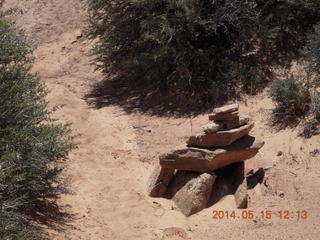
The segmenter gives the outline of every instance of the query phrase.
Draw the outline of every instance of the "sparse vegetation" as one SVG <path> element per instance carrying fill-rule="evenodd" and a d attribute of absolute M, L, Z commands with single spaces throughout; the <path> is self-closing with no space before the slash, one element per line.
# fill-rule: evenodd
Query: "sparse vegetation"
<path fill-rule="evenodd" d="M 320 123 L 316 119 L 312 118 L 304 122 L 303 123 L 303 128 L 299 135 L 305 138 L 309 138 L 315 135 L 320 134 L 320 127 L 319 129 Z"/>
<path fill-rule="evenodd" d="M 50 117 L 51 113 L 44 98 L 47 93 L 45 86 L 39 82 L 38 78 L 30 73 L 32 62 L 30 55 L 32 51 L 31 43 L 26 38 L 22 31 L 13 24 L 5 20 L 6 13 L 1 12 L 0 25 L 0 90 L 1 94 L 0 103 L 0 229 L 0 239 L 9 240 L 31 240 L 46 239 L 46 235 L 36 223 L 35 215 L 47 215 L 46 210 L 38 206 L 47 206 L 47 210 L 54 203 L 59 194 L 66 191 L 65 187 L 60 175 L 69 151 L 75 147 L 70 131 L 67 125 L 58 124 Z M 1 8 L 4 1 L 0 1 Z"/>
<path fill-rule="evenodd" d="M 280 112 L 286 115 L 297 116 L 308 115 L 303 124 L 304 126 L 303 130 L 300 135 L 306 137 L 311 137 L 312 135 L 319 134 L 320 116 L 320 49 L 320 25 L 316 24 L 310 34 L 308 34 L 306 43 L 304 50 L 303 61 L 301 61 L 304 73 L 303 76 L 295 76 L 291 75 L 285 79 L 275 81 L 271 86 L 270 95 L 277 104 L 278 107 L 275 112 L 277 114 Z"/>

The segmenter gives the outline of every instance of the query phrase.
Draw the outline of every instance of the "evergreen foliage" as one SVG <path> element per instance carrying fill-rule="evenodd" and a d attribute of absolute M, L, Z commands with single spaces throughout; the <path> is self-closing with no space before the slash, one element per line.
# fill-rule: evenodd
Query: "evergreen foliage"
<path fill-rule="evenodd" d="M 305 47 L 305 50 L 307 62 L 307 67 L 306 65 L 307 70 L 310 74 L 311 90 L 313 94 L 312 101 L 312 108 L 311 108 L 317 120 L 320 120 L 320 25 L 319 23 L 314 26 L 314 31 L 308 35 L 308 39 L 307 43 Z"/>
<path fill-rule="evenodd" d="M 54 203 L 59 194 L 66 190 L 59 175 L 62 170 L 69 151 L 74 148 L 73 138 L 67 125 L 58 124 L 50 117 L 51 113 L 44 98 L 48 92 L 45 87 L 36 76 L 30 73 L 32 62 L 32 50 L 31 43 L 26 38 L 24 33 L 4 18 L 7 13 L 1 12 L 0 16 L 0 91 L 1 95 L 0 100 L 0 239 L 11 240 L 24 240 L 45 239 L 45 235 L 37 225 L 33 222 L 31 217 L 35 213 L 40 215 L 38 205 L 44 204 L 48 206 Z M 0 8 L 4 2 L 0 1 Z"/>
<path fill-rule="evenodd" d="M 90 0 L 89 4 L 91 12 L 89 19 L 91 23 L 90 36 L 100 38 L 94 50 L 101 68 L 107 73 L 119 73 L 128 78 L 149 85 L 159 86 L 163 89 L 179 90 L 186 91 L 208 87 L 213 83 L 227 85 L 234 82 L 238 73 L 237 69 L 241 68 L 246 58 L 245 54 L 254 50 L 254 44 L 249 44 L 243 39 L 252 36 L 255 23 L 256 15 L 246 1 L 237 0 L 215 1 L 200 1 L 186 0 L 176 1 L 156 0 L 148 1 L 144 0 L 132 1 L 104 1 Z"/>
<path fill-rule="evenodd" d="M 314 26 L 314 31 L 311 32 L 308 36 L 307 43 L 305 47 L 305 51 L 307 59 L 307 64 L 308 62 L 307 68 L 311 74 L 315 74 L 315 78 L 313 84 L 314 87 L 319 87 L 320 85 L 320 24 L 318 24 Z"/>
<path fill-rule="evenodd" d="M 139 82 L 145 87 L 150 86 L 155 89 L 170 90 L 177 94 L 187 93 L 187 97 L 201 96 L 210 89 L 217 88 L 223 93 L 230 92 L 236 87 L 241 86 L 248 91 L 254 92 L 256 87 L 262 83 L 266 82 L 271 73 L 270 66 L 281 63 L 286 64 L 298 53 L 305 40 L 305 34 L 320 17 L 320 5 L 318 0 L 248 0 L 244 1 L 240 0 L 173 0 L 88 0 L 89 8 L 89 37 L 99 39 L 94 49 L 98 67 L 108 74 L 114 74 L 120 77 L 128 79 L 128 85 L 133 85 Z"/>

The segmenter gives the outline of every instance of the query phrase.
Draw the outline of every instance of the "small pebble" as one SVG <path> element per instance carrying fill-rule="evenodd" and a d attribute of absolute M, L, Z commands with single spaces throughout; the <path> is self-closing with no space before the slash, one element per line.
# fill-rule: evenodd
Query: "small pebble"
<path fill-rule="evenodd" d="M 284 192 L 283 191 L 279 191 L 278 194 L 282 199 L 284 196 Z"/>

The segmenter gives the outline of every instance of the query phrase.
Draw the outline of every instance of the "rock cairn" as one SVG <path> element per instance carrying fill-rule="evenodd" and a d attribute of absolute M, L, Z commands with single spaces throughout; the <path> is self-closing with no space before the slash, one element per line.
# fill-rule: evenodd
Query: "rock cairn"
<path fill-rule="evenodd" d="M 209 115 L 210 122 L 202 128 L 201 132 L 189 138 L 186 145 L 159 156 L 160 165 L 156 166 L 149 179 L 147 192 L 152 197 L 168 197 L 172 199 L 184 215 L 189 216 L 206 208 L 210 200 L 218 195 L 219 185 L 223 182 L 216 179 L 223 179 L 232 175 L 237 179 L 237 185 L 234 191 L 236 204 L 238 208 L 245 208 L 247 204 L 247 192 L 246 181 L 244 181 L 244 161 L 249 159 L 255 156 L 264 144 L 264 142 L 257 141 L 254 137 L 248 135 L 255 124 L 247 118 L 239 117 L 239 108 L 238 104 L 233 104 L 214 109 L 212 114 Z"/>

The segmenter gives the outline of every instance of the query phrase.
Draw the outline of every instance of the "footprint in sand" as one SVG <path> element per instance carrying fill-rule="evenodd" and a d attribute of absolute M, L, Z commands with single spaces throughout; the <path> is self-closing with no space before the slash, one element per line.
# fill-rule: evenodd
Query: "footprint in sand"
<path fill-rule="evenodd" d="M 175 227 L 171 227 L 163 230 L 163 235 L 161 239 L 162 240 L 176 240 L 189 239 L 185 230 L 181 228 Z"/>

